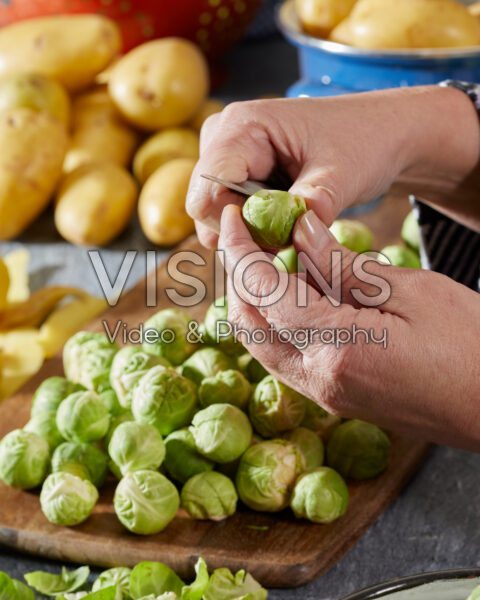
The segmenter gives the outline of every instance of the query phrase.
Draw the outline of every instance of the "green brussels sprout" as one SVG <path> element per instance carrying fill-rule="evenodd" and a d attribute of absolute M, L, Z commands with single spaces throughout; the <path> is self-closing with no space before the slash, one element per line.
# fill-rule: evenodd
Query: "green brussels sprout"
<path fill-rule="evenodd" d="M 98 493 L 97 489 L 90 481 L 77 476 L 70 473 L 62 471 L 50 474 L 43 484 L 40 496 L 40 501 L 42 510 L 47 519 L 52 523 L 57 525 L 72 526 L 79 524 L 86 520 L 92 512 L 98 499 Z"/>
<path fill-rule="evenodd" d="M 133 397 L 133 391 L 141 378 L 151 368 L 158 365 L 166 367 L 171 367 L 170 363 L 164 358 L 150 354 L 138 347 L 130 346 L 121 349 L 114 357 L 110 373 L 110 382 L 117 395 L 119 402 L 123 408 L 130 409 Z"/>
<path fill-rule="evenodd" d="M 311 471 L 303 474 L 297 479 L 290 502 L 290 506 L 297 518 L 305 518 L 316 523 L 328 524 L 345 514 L 348 506 L 349 494 L 347 486 L 341 475 L 331 468 L 327 467 L 319 467 Z"/>
<path fill-rule="evenodd" d="M 305 200 L 286 191 L 270 190 L 260 190 L 248 198 L 243 207 L 242 212 L 243 218 L 255 242 L 261 247 L 275 249 L 283 248 L 291 244 L 293 228 L 297 219 L 307 211 Z"/>
<path fill-rule="evenodd" d="M 237 361 L 239 370 L 242 372 L 249 382 L 253 384 L 258 383 L 267 376 L 269 375 L 265 368 L 251 355 L 249 353 L 245 353 L 245 354 L 239 357 Z"/>
<path fill-rule="evenodd" d="M 282 437 L 288 441 L 295 444 L 303 455 L 305 459 L 306 469 L 309 470 L 322 466 L 324 459 L 324 446 L 321 438 L 316 433 L 309 429 L 303 427 L 299 427 L 286 433 Z"/>
<path fill-rule="evenodd" d="M 204 378 L 213 376 L 222 371 L 236 368 L 233 359 L 217 348 L 205 347 L 197 351 L 182 364 L 181 371 L 183 376 L 189 379 L 199 386 Z"/>
<path fill-rule="evenodd" d="M 134 421 L 134 417 L 130 410 L 126 410 L 121 413 L 110 420 L 110 425 L 107 433 L 104 439 L 105 448 L 108 448 L 111 438 L 116 428 L 121 424 L 127 422 Z"/>
<path fill-rule="evenodd" d="M 359 480 L 369 479 L 377 476 L 387 468 L 391 444 L 389 438 L 381 428 L 357 419 L 353 419 L 341 424 L 333 433 L 327 447 L 327 463 L 344 477 Z"/>
<path fill-rule="evenodd" d="M 55 376 L 44 380 L 33 395 L 32 403 L 31 416 L 34 417 L 47 412 L 56 413 L 61 402 L 69 395 L 75 392 L 85 390 L 84 386 L 70 381 L 62 377 Z"/>
<path fill-rule="evenodd" d="M 256 387 L 249 401 L 248 410 L 249 416 L 253 426 L 260 435 L 266 438 L 274 437 L 281 433 L 299 426 L 305 415 L 305 397 L 277 380 L 271 375 L 267 375 Z"/>
<path fill-rule="evenodd" d="M 312 430 L 325 441 L 328 441 L 331 435 L 341 422 L 341 418 L 331 414 L 313 401 L 309 399 L 306 399 L 306 407 L 305 416 L 300 425 L 301 426 Z"/>
<path fill-rule="evenodd" d="M 200 411 L 194 416 L 190 430 L 194 438 L 197 450 L 204 456 L 218 463 L 227 463 L 235 460 L 243 454 L 250 444 L 252 437 L 252 427 L 246 415 L 238 408 L 229 404 L 214 404 Z"/>
<path fill-rule="evenodd" d="M 150 369 L 140 380 L 134 391 L 132 410 L 135 420 L 155 426 L 164 437 L 177 429 L 187 426 L 190 422 L 197 405 L 197 397 L 195 385 L 188 379 L 171 369 L 167 369 L 161 366 L 157 366 Z"/>
<path fill-rule="evenodd" d="M 266 600 L 268 596 L 268 592 L 249 574 L 242 570 L 233 575 L 229 569 L 223 568 L 215 570 L 211 575 L 209 583 L 202 600 Z"/>
<path fill-rule="evenodd" d="M 420 248 L 421 238 L 420 228 L 416 218 L 413 212 L 410 212 L 405 219 L 402 226 L 401 234 L 402 238 L 407 244 L 410 247 L 419 253 Z"/>
<path fill-rule="evenodd" d="M 100 392 L 110 389 L 109 375 L 113 359 L 118 349 L 117 345 L 109 341 L 105 334 L 82 331 L 77 333 L 68 340 L 64 347 L 63 354 L 63 367 L 68 380 L 81 384 L 87 389 Z"/>
<path fill-rule="evenodd" d="M 86 582 L 90 574 L 90 570 L 88 566 L 83 566 L 69 572 L 63 566 L 60 574 L 55 574 L 43 571 L 37 571 L 25 574 L 25 579 L 29 585 L 41 594 L 51 596 L 73 592 L 83 586 Z"/>
<path fill-rule="evenodd" d="M 107 469 L 107 455 L 94 445 L 86 443 L 64 442 L 56 448 L 52 456 L 51 465 L 52 473 L 61 472 L 68 472 L 91 481 L 96 488 L 100 488 L 105 481 Z"/>
<path fill-rule="evenodd" d="M 98 394 L 103 401 L 108 411 L 111 416 L 117 416 L 122 413 L 124 409 L 120 404 L 117 395 L 113 389 L 108 389 Z"/>
<path fill-rule="evenodd" d="M 273 261 L 273 263 L 279 271 L 286 272 L 292 274 L 303 272 L 303 268 L 298 258 L 298 256 L 294 247 L 292 246 L 278 252 Z"/>
<path fill-rule="evenodd" d="M 472 592 L 468 598 L 466 599 L 469 600 L 480 600 L 480 586 L 477 586 Z"/>
<path fill-rule="evenodd" d="M 383 248 L 380 252 L 379 260 L 386 263 L 385 256 L 393 266 L 416 269 L 421 269 L 421 264 L 420 259 L 417 253 L 411 249 L 400 245 L 393 245 Z"/>
<path fill-rule="evenodd" d="M 108 431 L 110 420 L 109 412 L 102 399 L 98 394 L 92 391 L 84 391 L 72 394 L 62 401 L 57 412 L 56 421 L 58 429 L 64 438 L 69 441 L 84 442 L 92 442 L 100 439 L 104 437 Z"/>
<path fill-rule="evenodd" d="M 130 592 L 134 599 L 139 599 L 152 595 L 156 598 L 160 595 L 166 593 L 173 593 L 180 598 L 182 590 L 185 585 L 172 569 L 163 563 L 146 561 L 136 565 L 132 572 L 130 580 Z"/>
<path fill-rule="evenodd" d="M 163 475 L 155 471 L 144 470 L 126 474 L 121 480 L 116 489 L 114 497 L 114 506 L 116 514 L 121 523 L 131 532 L 144 535 L 154 534 L 163 530 L 175 516 L 180 504 L 179 494 L 174 485 Z"/>
<path fill-rule="evenodd" d="M 56 422 L 56 415 L 52 412 L 44 412 L 37 414 L 31 418 L 24 428 L 24 430 L 34 433 L 45 439 L 48 443 L 51 451 L 52 451 L 65 440 L 59 431 Z"/>
<path fill-rule="evenodd" d="M 200 405 L 204 408 L 210 405 L 227 402 L 243 410 L 247 407 L 251 392 L 251 387 L 248 381 L 241 372 L 230 369 L 228 370 L 219 372 L 214 376 L 203 379 L 198 390 Z"/>
<path fill-rule="evenodd" d="M 186 482 L 181 491 L 181 501 L 182 505 L 191 516 L 195 519 L 203 520 L 207 519 L 217 521 L 222 520 L 234 514 L 236 510 L 238 498 L 233 482 L 226 476 L 220 473 L 213 471 L 207 471 L 194 476 Z"/>
<path fill-rule="evenodd" d="M 341 219 L 333 222 L 330 231 L 339 243 L 348 249 L 359 254 L 372 250 L 373 235 L 370 229 L 362 223 L 354 220 Z"/>
<path fill-rule="evenodd" d="M 48 442 L 43 438 L 34 433 L 18 429 L 10 432 L 0 441 L 0 479 L 13 488 L 30 489 L 37 487 L 45 478 L 49 464 L 50 450 Z"/>
<path fill-rule="evenodd" d="M 207 343 L 217 344 L 220 349 L 227 354 L 236 355 L 244 351 L 242 344 L 236 340 L 231 331 L 231 327 L 228 322 L 228 301 L 226 296 L 215 300 L 207 310 L 203 326 L 204 330 L 204 337 Z"/>
<path fill-rule="evenodd" d="M 120 591 L 123 597 L 121 598 L 130 599 L 130 579 L 132 570 L 126 567 L 115 567 L 102 572 L 95 581 L 92 587 L 92 591 L 98 591 L 115 585 Z"/>
<path fill-rule="evenodd" d="M 288 506 L 291 492 L 297 478 L 305 469 L 305 460 L 296 445 L 284 440 L 272 440 L 259 443 L 249 448 L 241 458 L 236 478 L 237 491 L 242 502 L 254 510 L 270 512 L 279 512 Z"/>
<path fill-rule="evenodd" d="M 176 366 L 181 364 L 196 348 L 195 340 L 195 336 L 190 335 L 192 320 L 187 314 L 179 309 L 173 308 L 169 308 L 160 311 L 146 321 L 144 326 L 145 338 L 142 347 L 146 352 L 167 359 L 171 364 Z"/>
<path fill-rule="evenodd" d="M 193 435 L 188 428 L 185 428 L 172 432 L 165 440 L 166 455 L 165 456 L 164 465 L 167 472 L 171 477 L 182 484 L 198 473 L 210 471 L 214 468 L 214 463 L 197 452 Z"/>
<path fill-rule="evenodd" d="M 160 466 L 165 456 L 165 448 L 162 437 L 156 428 L 151 425 L 132 421 L 123 423 L 117 427 L 113 434 L 108 447 L 109 455 L 118 467 L 123 476 L 127 473 L 140 470 L 157 470 Z"/>

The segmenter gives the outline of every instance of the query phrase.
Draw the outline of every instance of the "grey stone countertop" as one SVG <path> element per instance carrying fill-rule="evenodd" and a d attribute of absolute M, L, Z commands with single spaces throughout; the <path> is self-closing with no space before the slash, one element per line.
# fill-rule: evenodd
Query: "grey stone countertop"
<path fill-rule="evenodd" d="M 446 568 L 480 566 L 480 456 L 453 449 L 436 447 L 419 472 L 390 507 L 357 544 L 330 572 L 307 587 L 289 590 L 272 590 L 269 599 L 274 600 L 338 600 L 347 594 L 366 586 L 404 575 Z M 263 41 L 244 42 L 225 58 L 226 80 L 216 92 L 217 97 L 227 101 L 253 98 L 268 94 L 283 94 L 288 86 L 298 77 L 295 50 L 279 38 L 274 37 Z M 0 244 L 1 255 L 24 244 L 31 252 L 31 287 L 36 288 L 46 283 L 80 284 L 93 293 L 100 294 L 100 289 L 85 249 L 76 248 L 62 241 L 54 231 L 51 214 L 47 214 L 18 241 Z M 133 224 L 125 234 L 107 249 L 100 251 L 108 272 L 113 278 L 122 262 L 123 252 L 128 248 L 142 252 L 153 247 L 146 241 L 137 224 Z M 0 547 L 0 569 L 21 580 L 23 573 L 38 569 L 58 570 L 59 565 L 53 562 L 17 553 L 8 548 Z M 138 257 L 134 264 L 127 284 L 132 285 L 145 274 L 145 262 Z M 158 263 L 165 256 L 167 252 L 158 252 Z"/>

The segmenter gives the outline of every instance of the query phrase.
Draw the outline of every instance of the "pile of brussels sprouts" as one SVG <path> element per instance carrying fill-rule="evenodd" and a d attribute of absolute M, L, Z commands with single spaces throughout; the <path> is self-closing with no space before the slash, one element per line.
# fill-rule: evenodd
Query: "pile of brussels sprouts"
<path fill-rule="evenodd" d="M 65 377 L 51 377 L 42 383 L 33 396 L 31 418 L 27 425 L 6 435 L 0 443 L 0 477 L 7 485 L 26 490 L 42 485 L 40 497 L 42 511 L 51 523 L 70 527 L 85 521 L 93 510 L 108 474 L 119 480 L 113 502 L 117 518 L 131 532 L 147 535 L 162 531 L 175 516 L 180 505 L 195 519 L 222 520 L 235 513 L 239 499 L 250 509 L 274 513 L 290 506 L 296 517 L 327 524 L 346 513 L 349 490 L 343 478 L 358 480 L 376 477 L 387 467 L 390 448 L 389 438 L 379 427 L 357 420 L 342 421 L 267 373 L 226 330 L 227 310 L 226 299 L 220 299 L 208 308 L 199 343 L 190 342 L 191 319 L 176 307 L 160 311 L 145 323 L 145 331 L 159 332 L 154 341 L 145 341 L 142 345 L 119 348 L 102 333 L 78 332 L 65 344 L 63 355 Z"/>
<path fill-rule="evenodd" d="M 89 568 L 85 566 L 69 572 L 64 567 L 60 574 L 38 571 L 24 575 L 28 586 L 18 580 L 10 578 L 7 574 L 0 572 L 0 599 L 5 600 L 35 600 L 34 590 L 44 596 L 54 597 L 58 600 L 266 600 L 269 594 L 251 575 L 242 570 L 234 574 L 227 568 L 218 568 L 210 575 L 204 559 L 199 558 L 195 566 L 196 578 L 189 586 L 167 565 L 157 562 L 141 562 L 132 569 L 124 567 L 111 568 L 103 572 L 98 576 L 89 590 L 85 590 L 90 572 Z"/>

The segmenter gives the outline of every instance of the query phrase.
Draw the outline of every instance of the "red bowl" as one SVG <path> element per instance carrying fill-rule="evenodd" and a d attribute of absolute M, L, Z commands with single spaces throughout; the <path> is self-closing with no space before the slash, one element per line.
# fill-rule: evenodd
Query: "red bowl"
<path fill-rule="evenodd" d="M 179 36 L 188 38 L 198 43 L 209 57 L 217 56 L 238 41 L 253 18 L 263 0 L 0 0 L 0 27 L 20 20 L 56 14 L 100 13 L 116 21 L 122 30 L 125 51 L 150 39 L 169 36 Z"/>

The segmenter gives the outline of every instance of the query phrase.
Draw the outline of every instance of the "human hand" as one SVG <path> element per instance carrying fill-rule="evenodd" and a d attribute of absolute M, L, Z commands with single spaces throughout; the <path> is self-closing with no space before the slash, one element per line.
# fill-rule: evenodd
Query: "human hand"
<path fill-rule="evenodd" d="M 476 293 L 442 275 L 427 271 L 395 268 L 355 254 L 338 244 L 322 221 L 311 210 L 298 220 L 294 232 L 294 244 L 302 262 L 309 271 L 309 284 L 304 283 L 301 277 L 280 273 L 270 263 L 273 257 L 264 253 L 256 246 L 242 220 L 239 207 L 229 205 L 223 210 L 219 248 L 223 251 L 228 278 L 229 319 L 236 330 L 265 331 L 267 342 L 257 344 L 240 333 L 240 341 L 273 375 L 333 413 L 348 418 L 360 418 L 397 431 L 417 435 L 430 440 L 480 451 L 478 372 L 480 353 L 477 328 L 471 326 L 480 323 L 480 301 Z M 331 281 L 331 252 L 341 256 L 342 292 L 336 305 L 312 283 L 312 270 L 315 265 L 327 281 Z M 318 335 L 307 345 L 282 342 L 278 332 L 335 331 L 345 340 L 354 327 L 369 334 L 357 333 L 356 344 L 351 341 L 336 346 Z M 298 289 L 309 292 L 306 307 L 300 307 Z M 246 267 L 245 256 L 255 256 L 265 260 Z M 377 341 L 383 339 L 386 331 L 386 347 Z M 275 332 L 270 343 L 271 328 Z"/>

